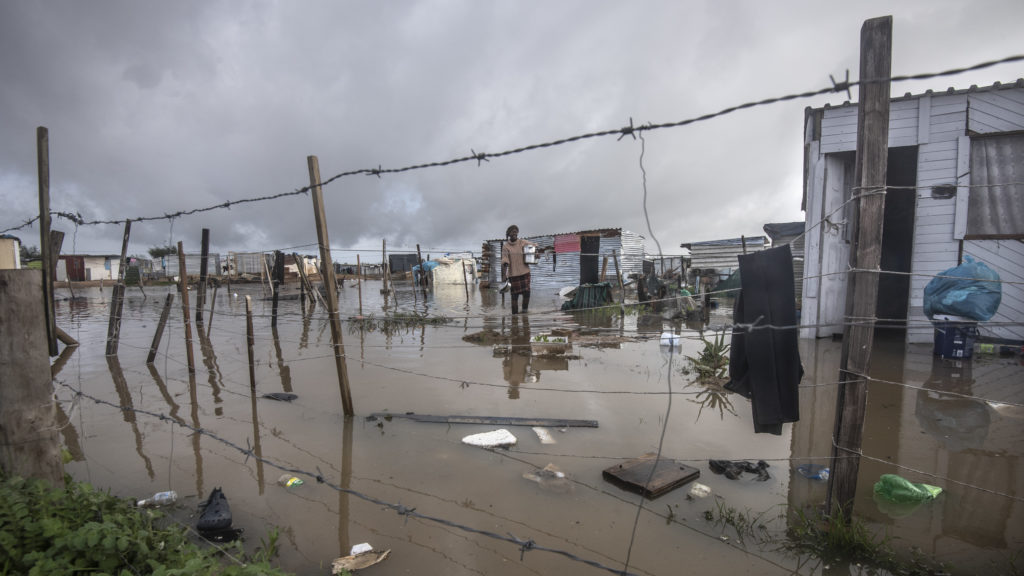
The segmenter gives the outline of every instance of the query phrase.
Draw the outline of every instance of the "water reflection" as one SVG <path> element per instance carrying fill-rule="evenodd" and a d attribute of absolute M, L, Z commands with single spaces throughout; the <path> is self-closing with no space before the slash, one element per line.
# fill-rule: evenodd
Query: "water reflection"
<path fill-rule="evenodd" d="M 145 464 L 146 472 L 151 480 L 155 475 L 150 458 L 144 453 L 141 433 L 139 429 L 131 395 L 117 355 L 106 356 L 107 362 L 120 403 L 123 418 L 130 426 L 134 436 L 136 451 Z"/>

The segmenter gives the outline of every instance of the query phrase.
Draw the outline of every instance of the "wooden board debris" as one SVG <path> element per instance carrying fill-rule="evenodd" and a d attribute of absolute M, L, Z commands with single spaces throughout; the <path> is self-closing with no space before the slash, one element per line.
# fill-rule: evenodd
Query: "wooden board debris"
<path fill-rule="evenodd" d="M 640 457 L 609 467 L 603 471 L 603 477 L 608 481 L 624 489 L 639 493 L 649 499 L 654 499 L 676 488 L 699 478 L 700 474 L 699 470 L 675 460 L 663 458 L 658 460 L 657 467 L 651 476 L 656 454 L 648 453 Z"/>
<path fill-rule="evenodd" d="M 581 420 L 550 418 L 527 418 L 521 417 L 438 415 L 387 413 L 372 413 L 371 418 L 383 419 L 398 418 L 408 419 L 419 422 L 457 424 L 476 424 L 518 426 L 534 426 L 560 428 L 571 427 L 585 427 L 598 428 L 598 420 Z"/>

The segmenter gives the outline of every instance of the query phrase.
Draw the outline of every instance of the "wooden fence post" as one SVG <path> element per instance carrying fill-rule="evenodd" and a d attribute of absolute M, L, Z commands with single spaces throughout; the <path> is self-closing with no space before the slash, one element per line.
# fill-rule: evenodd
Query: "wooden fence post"
<path fill-rule="evenodd" d="M 859 467 L 867 393 L 867 382 L 864 376 L 869 373 L 877 299 L 877 287 L 882 243 L 888 147 L 892 30 L 892 16 L 885 16 L 864 21 L 861 31 L 860 79 L 882 79 L 860 84 L 859 91 L 857 147 L 855 167 L 856 183 L 849 221 L 854 242 L 850 252 L 850 273 L 847 286 L 845 323 L 837 403 L 833 455 L 833 472 L 830 476 L 826 509 L 831 514 L 834 504 L 844 511 L 844 518 L 849 519 L 853 509 Z"/>
<path fill-rule="evenodd" d="M 7 474 L 44 479 L 55 487 L 63 487 L 63 471 L 46 331 L 45 301 L 40 297 L 46 275 L 37 270 L 0 270 L 0 316 L 3 320 L 5 328 L 0 334 L 0 365 L 4 366 L 3 384 L 0 388 L 0 465 Z M 17 326 L 16 330 L 6 328 Z"/>
<path fill-rule="evenodd" d="M 167 294 L 164 307 L 154 335 L 146 363 L 151 365 L 156 357 L 164 329 L 168 319 L 174 296 L 173 292 Z"/>
<path fill-rule="evenodd" d="M 272 307 L 272 318 L 271 325 L 276 327 L 277 321 L 278 303 L 279 299 L 280 287 L 283 282 L 284 268 L 284 253 L 278 250 L 274 250 L 274 265 L 272 273 L 272 284 L 273 288 Z"/>
<path fill-rule="evenodd" d="M 363 314 L 362 303 L 362 274 L 360 254 L 357 254 L 357 279 L 358 295 L 359 315 L 361 318 Z"/>
<path fill-rule="evenodd" d="M 110 306 L 111 305 L 106 346 L 106 355 L 117 355 L 125 289 L 125 266 L 131 226 L 131 220 L 127 219 L 125 223 L 122 246 L 119 263 L 117 280 L 112 291 Z"/>
<path fill-rule="evenodd" d="M 50 230 L 51 222 L 49 196 L 49 166 L 48 143 L 48 128 L 40 126 L 37 130 L 37 156 L 40 238 L 40 254 L 43 260 L 42 296 L 44 303 L 44 316 L 46 324 L 46 336 L 48 344 L 49 355 L 55 357 L 58 353 L 56 330 L 52 273 L 53 267 L 51 263 L 52 253 L 50 246 Z"/>
<path fill-rule="evenodd" d="M 192 341 L 191 321 L 189 307 L 188 284 L 185 256 L 183 246 L 183 242 L 179 240 L 178 245 L 179 273 L 179 285 L 181 293 L 187 358 L 188 369 L 190 374 L 195 374 L 195 362 Z"/>
<path fill-rule="evenodd" d="M 208 276 L 208 265 L 209 249 L 210 229 L 202 228 L 201 245 L 200 278 L 196 296 L 196 319 L 197 327 L 200 331 L 203 321 L 203 311 L 205 304 L 206 287 Z"/>
<path fill-rule="evenodd" d="M 247 295 L 245 297 L 246 312 L 247 348 L 249 368 L 249 372 L 251 389 L 255 390 L 256 386 L 254 362 L 254 334 L 252 314 L 252 309 L 251 296 Z"/>
<path fill-rule="evenodd" d="M 343 405 L 344 415 L 353 416 L 354 412 L 348 379 L 337 300 L 337 287 L 335 271 L 330 251 L 326 217 L 317 156 L 308 156 L 307 161 L 310 178 L 310 186 L 322 265 L 322 275 L 326 292 L 326 298 L 335 355 L 335 359 Z"/>

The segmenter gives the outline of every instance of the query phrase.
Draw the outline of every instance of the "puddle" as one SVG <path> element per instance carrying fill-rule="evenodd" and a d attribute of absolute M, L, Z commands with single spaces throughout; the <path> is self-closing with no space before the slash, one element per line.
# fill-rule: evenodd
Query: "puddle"
<path fill-rule="evenodd" d="M 180 497 L 172 512 L 181 522 L 194 523 L 196 506 L 217 486 L 229 497 L 235 526 L 252 545 L 272 527 L 280 528 L 280 566 L 299 574 L 324 574 L 332 561 L 363 541 L 390 552 L 388 573 L 505 574 L 602 573 L 597 569 L 557 554 L 534 550 L 522 554 L 519 545 L 459 529 L 455 525 L 526 540 L 619 570 L 628 556 L 631 573 L 652 574 L 752 572 L 768 574 L 815 573 L 824 569 L 819 561 L 787 557 L 704 517 L 721 503 L 759 518 L 768 533 L 784 534 L 787 509 L 823 502 L 826 483 L 806 479 L 794 470 L 802 462 L 828 464 L 841 345 L 831 342 L 800 341 L 805 371 L 800 423 L 784 426 L 783 436 L 753 435 L 749 402 L 718 387 L 697 386 L 683 368 L 702 345 L 695 330 L 617 311 L 562 313 L 558 296 L 534 293 L 530 315 L 513 317 L 498 293 L 443 286 L 425 294 L 406 285 L 385 301 L 375 281 L 359 290 L 348 281 L 339 293 L 341 316 L 380 317 L 398 308 L 399 313 L 448 317 L 448 323 L 355 330 L 343 325 L 345 363 L 356 417 L 345 419 L 325 312 L 303 317 L 298 300 L 281 300 L 276 328 L 258 285 L 235 285 L 220 292 L 204 327 L 193 326 L 196 374 L 187 373 L 180 301 L 176 299 L 155 364 L 145 364 L 167 288 L 128 289 L 118 358 L 104 358 L 110 290 L 75 289 L 76 301 L 57 288 L 57 323 L 83 345 L 61 364 L 57 380 L 104 401 L 143 412 L 135 413 L 75 396 L 70 388 L 58 385 L 63 438 L 74 460 L 65 467 L 72 476 L 128 498 L 174 489 Z M 970 573 L 1010 557 L 1024 542 L 1022 453 L 1021 366 L 1009 361 L 935 364 L 928 347 L 905 347 L 900 341 L 880 343 L 874 358 L 877 379 L 911 382 L 923 390 L 873 382 L 870 389 L 863 450 L 883 461 L 862 460 L 856 510 L 874 528 L 891 532 L 898 547 L 915 546 Z M 602 470 L 659 449 L 663 456 L 696 467 L 712 498 L 688 498 L 689 484 L 647 501 L 634 531 L 639 496 L 603 481 Z M 553 444 L 527 426 L 509 427 L 519 441 L 508 449 L 488 450 L 464 445 L 461 438 L 509 426 L 418 422 L 404 418 L 366 418 L 377 413 L 597 420 L 599 427 L 546 427 Z M 884 472 L 943 486 L 945 495 L 902 519 L 886 517 L 871 499 L 871 484 Z M 730 480 L 709 470 L 708 459 L 766 461 L 769 480 Z M 244 295 L 254 299 L 255 390 L 250 388 Z M 530 343 L 539 334 L 566 334 L 570 345 L 552 353 Z M 887 462 L 933 472 L 963 484 L 918 477 Z M 661 332 L 674 329 L 683 335 L 681 348 L 659 346 Z M 730 323 L 727 305 L 711 317 L 713 326 Z M 276 483 L 285 471 L 304 481 L 286 488 Z M 402 506 L 428 518 L 401 515 L 383 502 Z M 265 398 L 267 394 L 296 396 L 287 402 Z M 1002 399 L 1003 406 L 982 402 L 977 397 Z"/>

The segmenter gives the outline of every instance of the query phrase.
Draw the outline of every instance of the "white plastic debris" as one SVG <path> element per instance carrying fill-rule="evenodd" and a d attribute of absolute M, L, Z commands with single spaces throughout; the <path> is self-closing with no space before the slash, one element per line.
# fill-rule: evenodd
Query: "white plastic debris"
<path fill-rule="evenodd" d="M 692 485 L 688 493 L 691 496 L 698 498 L 704 498 L 711 494 L 711 487 L 695 482 Z"/>
<path fill-rule="evenodd" d="M 372 546 L 368 543 L 362 543 L 352 546 L 350 551 L 350 555 L 354 556 L 362 553 L 369 552 L 373 550 Z"/>
<path fill-rule="evenodd" d="M 660 343 L 662 346 L 677 347 L 681 347 L 682 341 L 681 335 L 677 335 L 670 332 L 662 332 L 661 337 Z"/>
<path fill-rule="evenodd" d="M 462 440 L 463 443 L 475 446 L 488 448 L 505 447 L 516 444 L 517 440 L 512 433 L 505 429 L 500 429 L 494 431 L 476 434 L 464 437 Z"/>
<path fill-rule="evenodd" d="M 533 427 L 532 429 L 536 434 L 542 444 L 555 444 L 556 441 L 551 434 L 546 428 L 542 427 Z"/>

